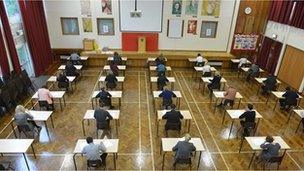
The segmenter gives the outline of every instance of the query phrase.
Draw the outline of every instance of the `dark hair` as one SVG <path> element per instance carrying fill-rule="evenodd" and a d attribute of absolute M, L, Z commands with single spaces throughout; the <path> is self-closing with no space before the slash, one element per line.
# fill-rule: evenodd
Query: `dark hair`
<path fill-rule="evenodd" d="M 47 87 L 48 86 L 44 85 L 41 87 L 47 89 Z"/>
<path fill-rule="evenodd" d="M 201 56 L 200 52 L 199 54 L 198 52 L 197 56 Z"/>
<path fill-rule="evenodd" d="M 248 109 L 252 110 L 253 108 L 253 104 L 250 103 L 247 105 Z"/>
<path fill-rule="evenodd" d="M 292 89 L 290 87 L 285 87 L 287 88 L 284 90 L 288 91 Z"/>
<path fill-rule="evenodd" d="M 117 56 L 119 54 L 116 52 L 114 52 L 114 56 Z"/>
<path fill-rule="evenodd" d="M 87 137 L 86 140 L 87 143 L 89 144 L 93 142 L 93 138 L 91 137 Z"/>
<path fill-rule="evenodd" d="M 266 142 L 272 143 L 274 140 L 275 139 L 271 136 L 267 136 L 266 138 Z"/>
<path fill-rule="evenodd" d="M 176 105 L 175 104 L 171 104 L 171 109 L 175 109 L 176 107 Z"/>

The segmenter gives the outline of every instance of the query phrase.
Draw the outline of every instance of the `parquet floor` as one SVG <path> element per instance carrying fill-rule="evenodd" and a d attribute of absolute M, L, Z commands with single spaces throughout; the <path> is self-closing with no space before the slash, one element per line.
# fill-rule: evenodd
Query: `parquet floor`
<path fill-rule="evenodd" d="M 154 107 L 152 105 L 152 96 L 149 88 L 148 75 L 148 70 L 145 68 L 128 68 L 126 72 L 124 86 L 120 118 L 119 137 L 120 142 L 117 163 L 117 170 L 161 170 L 162 157 L 159 152 L 160 148 L 160 138 L 164 136 L 162 130 L 157 138 L 156 134 Z M 192 113 L 192 118 L 190 134 L 194 137 L 198 137 L 202 138 L 206 149 L 203 153 L 200 165 L 199 170 L 247 170 L 248 165 L 252 154 L 249 145 L 245 143 L 243 151 L 239 154 L 240 139 L 236 139 L 236 131 L 240 126 L 238 122 L 234 125 L 232 134 L 229 140 L 227 139 L 230 126 L 232 120 L 227 116 L 223 125 L 221 122 L 223 112 L 218 110 L 214 113 L 208 97 L 208 90 L 204 96 L 198 88 L 198 80 L 196 83 L 191 76 L 192 70 L 188 69 L 174 69 L 173 75 L 177 81 L 175 84 L 175 89 L 181 91 L 183 97 L 181 100 L 181 109 L 188 110 Z M 77 139 L 85 138 L 82 132 L 81 122 L 86 110 L 91 108 L 90 97 L 93 90 L 97 90 L 97 84 L 98 78 L 101 73 L 100 68 L 86 68 L 83 72 L 81 79 L 77 84 L 77 89 L 66 97 L 67 105 L 61 113 L 58 102 L 56 105 L 56 111 L 53 115 L 55 128 L 53 129 L 48 121 L 51 138 L 50 142 L 44 127 L 41 133 L 39 142 L 34 144 L 34 146 L 37 156 L 35 160 L 29 149 L 28 153 L 28 157 L 31 170 L 74 170 L 72 156 Z M 263 117 L 256 134 L 257 136 L 274 135 L 280 135 L 293 149 L 288 151 L 280 168 L 282 170 L 299 170 L 304 169 L 304 134 L 300 131 L 296 133 L 294 132 L 299 121 L 299 117 L 293 116 L 286 126 L 287 114 L 282 112 L 278 109 L 273 113 L 274 98 L 272 98 L 268 104 L 265 104 L 266 98 L 256 93 L 257 89 L 256 85 L 251 86 L 244 82 L 244 78 L 237 78 L 237 73 L 229 70 L 222 70 L 224 78 L 226 78 L 229 84 L 235 86 L 244 97 L 240 108 L 244 108 L 248 102 L 253 103 L 256 109 L 260 112 Z M 13 154 L 11 155 L 4 155 L 0 160 L 12 160 L 16 170 L 26 170 L 26 166 L 21 154 Z M 169 170 L 173 169 L 172 165 L 173 159 L 173 154 L 166 154 L 165 163 L 165 169 Z M 10 128 L 1 131 L 0 138 L 14 138 Z M 86 134 L 95 137 L 95 124 L 86 125 Z M 78 169 L 86 169 L 84 157 L 78 156 L 77 161 Z M 110 170 L 114 169 L 113 164 L 112 156 L 107 157 L 107 165 Z M 253 164 L 251 169 L 256 170 L 260 170 L 262 166 Z M 198 155 L 196 155 L 192 169 L 196 169 Z M 6 118 L 1 121 L 3 128 L 10 118 Z M 161 131 L 164 127 L 163 122 L 160 126 Z M 270 169 L 275 169 L 277 166 L 271 166 Z M 183 134 L 186 129 L 182 129 Z M 115 107 L 119 106 L 116 102 Z M 280 87 L 282 90 L 285 86 Z"/>

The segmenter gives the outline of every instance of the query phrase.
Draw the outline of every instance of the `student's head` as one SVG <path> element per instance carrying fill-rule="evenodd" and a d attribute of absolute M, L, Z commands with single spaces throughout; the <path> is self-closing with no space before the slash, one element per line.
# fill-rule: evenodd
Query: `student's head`
<path fill-rule="evenodd" d="M 220 76 L 220 72 L 216 71 L 215 74 L 215 76 Z"/>
<path fill-rule="evenodd" d="M 110 75 L 114 73 L 110 70 L 108 70 L 107 73 L 107 75 Z"/>
<path fill-rule="evenodd" d="M 93 142 L 93 138 L 91 137 L 87 137 L 86 140 L 87 143 L 89 144 Z"/>
<path fill-rule="evenodd" d="M 201 56 L 200 52 L 199 54 L 198 52 L 197 56 Z"/>
<path fill-rule="evenodd" d="M 116 52 L 114 52 L 114 56 L 118 56 L 119 54 Z"/>
<path fill-rule="evenodd" d="M 175 109 L 176 107 L 176 105 L 175 104 L 171 104 L 171 109 Z"/>
<path fill-rule="evenodd" d="M 164 92 L 165 90 L 169 90 L 168 87 L 164 86 L 163 88 Z"/>
<path fill-rule="evenodd" d="M 289 91 L 292 89 L 290 87 L 285 87 L 287 88 L 284 90 Z"/>
<path fill-rule="evenodd" d="M 266 142 L 272 143 L 274 140 L 275 139 L 271 136 L 267 136 L 266 138 Z"/>
<path fill-rule="evenodd" d="M 253 108 L 253 104 L 249 103 L 248 102 L 247 108 L 250 110 L 254 109 Z"/>
<path fill-rule="evenodd" d="M 100 90 L 103 91 L 105 90 L 105 86 L 103 85 L 101 85 Z"/>
<path fill-rule="evenodd" d="M 24 106 L 20 105 L 16 105 L 18 106 L 15 108 L 15 113 L 18 114 L 26 113 L 26 108 L 25 110 Z"/>
<path fill-rule="evenodd" d="M 187 135 L 186 133 L 184 137 L 185 141 L 189 142 L 191 139 L 191 135 L 187 133 Z"/>

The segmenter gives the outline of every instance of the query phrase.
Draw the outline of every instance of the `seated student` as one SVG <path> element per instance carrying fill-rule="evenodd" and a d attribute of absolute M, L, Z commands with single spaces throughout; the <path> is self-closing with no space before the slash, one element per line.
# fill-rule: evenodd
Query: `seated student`
<path fill-rule="evenodd" d="M 103 131 L 102 136 L 101 134 L 101 139 L 103 139 L 106 135 L 109 139 L 111 138 L 110 129 L 110 120 L 114 119 L 113 118 L 108 111 L 101 107 L 97 107 L 99 108 L 95 109 L 94 113 L 94 117 L 96 120 L 97 127 L 98 129 L 102 129 Z"/>
<path fill-rule="evenodd" d="M 111 108 L 109 109 L 113 109 L 114 107 L 113 105 L 112 107 L 111 100 L 112 95 L 107 91 L 106 91 L 104 87 L 101 87 L 100 92 L 97 94 L 95 98 L 99 98 L 99 103 L 101 107 L 105 106 Z"/>
<path fill-rule="evenodd" d="M 73 63 L 71 64 L 77 65 L 81 65 L 81 59 L 79 55 L 75 52 L 70 55 L 70 61 Z"/>
<path fill-rule="evenodd" d="M 116 76 L 120 75 L 119 74 L 119 69 L 116 63 L 113 62 L 115 61 L 111 61 L 110 64 L 110 71 Z"/>
<path fill-rule="evenodd" d="M 164 74 L 162 74 L 158 76 L 157 81 L 158 90 L 163 90 L 163 87 L 166 86 L 166 85 L 169 81 Z"/>
<path fill-rule="evenodd" d="M 163 54 L 160 54 L 155 60 L 156 66 L 158 66 L 160 64 L 166 65 L 165 64 L 166 59 L 164 58 Z"/>
<path fill-rule="evenodd" d="M 202 68 L 202 75 L 203 73 L 202 77 L 211 77 L 211 66 L 207 64 L 205 64 Z"/>
<path fill-rule="evenodd" d="M 74 76 L 78 77 L 79 76 L 79 72 L 78 74 L 76 67 L 71 63 L 73 62 L 68 61 L 66 66 L 65 69 L 66 76 Z"/>
<path fill-rule="evenodd" d="M 19 105 L 18 105 L 15 110 L 14 122 L 15 122 L 17 126 L 28 126 L 30 130 L 34 130 L 35 127 L 36 129 L 39 134 L 42 128 L 40 125 L 39 127 L 33 119 L 32 121 L 33 117 L 29 112 L 28 110 L 23 107 L 25 106 Z"/>
<path fill-rule="evenodd" d="M 279 151 L 281 147 L 280 144 L 272 142 L 274 141 L 274 138 L 270 136 L 267 136 L 266 139 L 266 141 L 262 144 L 259 146 L 263 149 L 258 157 L 258 162 L 265 162 L 272 158 L 273 157 L 277 157 L 279 155 Z"/>
<path fill-rule="evenodd" d="M 196 66 L 200 66 L 199 67 L 206 65 L 204 64 L 207 63 L 207 59 L 203 58 L 199 52 L 196 58 Z"/>
<path fill-rule="evenodd" d="M 99 144 L 94 144 L 93 139 L 92 137 L 87 137 L 86 139 L 87 145 L 83 147 L 82 152 L 82 154 L 86 157 L 88 162 L 91 162 L 88 164 L 93 165 L 97 166 L 95 167 L 101 167 L 99 166 L 106 167 L 106 156 L 107 158 L 106 148 L 102 142 Z"/>
<path fill-rule="evenodd" d="M 39 89 L 38 89 L 37 93 L 38 91 L 38 98 L 39 106 L 42 107 L 46 107 L 48 111 L 49 110 L 54 110 L 53 101 L 52 96 L 49 90 L 48 90 L 46 85 L 43 86 Z"/>
<path fill-rule="evenodd" d="M 238 68 L 240 68 L 247 64 L 248 61 L 246 57 L 241 57 L 239 60 Z"/>
<path fill-rule="evenodd" d="M 234 105 L 234 102 L 236 95 L 237 92 L 235 88 L 231 86 L 230 85 L 224 94 L 224 97 L 220 104 L 219 103 L 218 107 L 225 106 L 227 106 L 228 103 L 229 105 L 232 106 Z"/>
<path fill-rule="evenodd" d="M 262 94 L 267 94 L 271 91 L 274 91 L 276 88 L 277 80 L 275 76 L 271 75 L 264 81 L 263 80 L 262 90 Z"/>
<path fill-rule="evenodd" d="M 165 75 L 166 70 L 166 66 L 165 65 L 160 63 L 161 64 L 157 65 L 156 70 L 157 72 L 157 76 L 164 75 Z"/>
<path fill-rule="evenodd" d="M 252 64 L 247 73 L 246 81 L 249 82 L 251 78 L 253 78 L 259 75 L 260 69 L 258 65 L 254 64 Z"/>
<path fill-rule="evenodd" d="M 212 96 L 213 89 L 220 89 L 220 82 L 222 77 L 221 77 L 219 72 L 216 72 L 215 75 L 212 80 L 210 78 L 210 82 L 207 86 L 210 92 L 210 96 Z"/>
<path fill-rule="evenodd" d="M 283 99 L 279 99 L 280 104 L 281 108 L 281 110 L 284 110 L 289 111 L 291 106 L 296 106 L 297 104 L 297 98 L 299 98 L 299 95 L 289 87 L 286 87 L 286 92 L 281 96 L 285 97 Z"/>
<path fill-rule="evenodd" d="M 245 128 L 244 131 L 244 136 L 249 136 L 249 130 L 246 129 L 246 126 L 253 125 L 254 125 L 255 121 L 256 113 L 253 109 L 253 105 L 249 103 L 246 110 L 243 114 L 239 116 L 241 126 Z"/>
<path fill-rule="evenodd" d="M 106 85 L 107 89 L 111 89 L 109 90 L 115 89 L 117 85 L 117 81 L 118 81 L 115 75 L 110 71 L 109 70 L 108 74 L 105 79 L 106 83 Z"/>
<path fill-rule="evenodd" d="M 188 134 L 187 133 L 184 137 L 184 141 L 178 141 L 178 142 L 172 149 L 174 152 L 175 150 L 174 165 L 173 163 L 174 167 L 177 163 L 189 163 L 192 161 L 189 161 L 193 155 L 192 156 L 192 152 L 196 150 L 196 148 L 193 144 L 193 143 L 188 142 L 191 140 L 191 136 Z"/>
<path fill-rule="evenodd" d="M 65 88 L 67 92 L 68 90 L 69 92 L 69 81 L 65 74 L 62 72 L 61 72 L 57 78 L 58 84 L 58 88 Z"/>
<path fill-rule="evenodd" d="M 121 65 L 122 63 L 122 59 L 120 55 L 116 52 L 114 52 L 113 58 L 113 62 L 117 65 Z"/>
<path fill-rule="evenodd" d="M 175 110 L 176 107 L 173 103 L 171 106 L 171 111 L 166 112 L 165 115 L 162 116 L 162 119 L 166 119 L 167 121 L 166 120 L 165 130 L 169 130 L 171 128 L 175 128 L 179 130 L 181 129 L 181 121 L 179 120 L 183 119 L 183 115 L 180 112 L 180 111 Z"/>
<path fill-rule="evenodd" d="M 164 109 L 168 109 L 168 107 L 172 105 L 172 97 L 176 97 L 176 95 L 166 87 L 162 88 L 165 89 L 159 94 L 160 95 L 158 96 L 163 98 L 163 101 L 162 105 Z"/>

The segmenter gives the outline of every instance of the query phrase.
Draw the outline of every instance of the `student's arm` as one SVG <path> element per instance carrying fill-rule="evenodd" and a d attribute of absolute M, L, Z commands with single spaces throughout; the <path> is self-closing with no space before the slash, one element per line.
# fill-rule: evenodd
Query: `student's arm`
<path fill-rule="evenodd" d="M 30 114 L 27 113 L 25 114 L 27 119 L 33 120 L 33 116 Z"/>
<path fill-rule="evenodd" d="M 172 149 L 172 151 L 177 151 L 179 146 L 179 141 Z"/>
<path fill-rule="evenodd" d="M 181 113 L 180 111 L 179 114 L 179 118 L 182 119 L 184 118 L 182 114 Z"/>
<path fill-rule="evenodd" d="M 103 143 L 102 141 L 99 146 L 99 150 L 103 152 L 104 154 L 106 152 L 106 148 Z"/>
<path fill-rule="evenodd" d="M 245 112 L 239 116 L 239 119 L 241 119 L 245 118 L 245 113 L 247 112 Z"/>
<path fill-rule="evenodd" d="M 167 113 L 169 112 L 166 112 L 165 115 L 162 116 L 162 119 L 167 119 L 168 118 L 168 114 Z"/>
<path fill-rule="evenodd" d="M 100 98 L 101 94 L 100 96 L 101 93 L 100 92 L 94 97 L 96 98 Z"/>
<path fill-rule="evenodd" d="M 175 93 L 172 91 L 172 95 L 173 97 L 177 97 Z"/>
<path fill-rule="evenodd" d="M 50 98 L 54 98 L 53 97 L 49 90 L 46 90 L 49 92 L 47 93 Z"/>
<path fill-rule="evenodd" d="M 106 112 L 106 116 L 107 116 L 109 120 L 112 120 L 113 118 L 107 110 Z"/>
<path fill-rule="evenodd" d="M 110 97 L 112 97 L 112 95 L 108 92 L 107 91 L 107 96 Z"/>
<path fill-rule="evenodd" d="M 162 91 L 159 95 L 159 97 L 163 97 L 163 93 Z"/>
<path fill-rule="evenodd" d="M 269 143 L 268 142 L 264 142 L 264 143 L 260 145 L 260 148 L 264 149 L 262 150 L 268 149 Z"/>
<path fill-rule="evenodd" d="M 192 151 L 195 151 L 196 149 L 196 148 L 192 143 Z"/>

